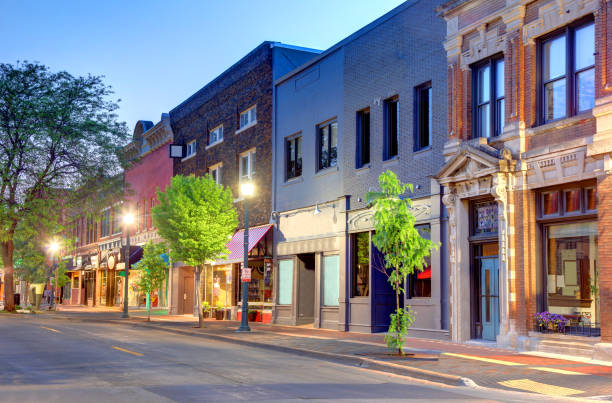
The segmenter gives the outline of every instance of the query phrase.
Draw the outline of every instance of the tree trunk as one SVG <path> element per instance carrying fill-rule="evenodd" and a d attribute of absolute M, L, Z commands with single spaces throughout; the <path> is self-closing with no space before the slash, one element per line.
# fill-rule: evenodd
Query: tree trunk
<path fill-rule="evenodd" d="M 4 311 L 15 311 L 14 298 L 14 282 L 13 275 L 14 271 L 13 264 L 13 255 L 14 247 L 13 240 L 9 239 L 8 241 L 1 243 L 0 250 L 2 256 L 2 260 L 4 268 L 4 277 L 3 281 L 4 285 Z"/>
<path fill-rule="evenodd" d="M 203 318 L 201 306 L 200 289 L 200 278 L 201 268 L 200 266 L 196 266 L 195 270 L 195 274 L 194 278 L 195 284 L 194 289 L 195 287 L 195 293 L 196 303 L 198 314 L 198 327 L 202 328 L 203 326 Z"/>
<path fill-rule="evenodd" d="M 151 306 L 150 293 L 147 293 L 147 310 L 148 314 L 147 321 L 150 322 L 151 314 Z"/>
<path fill-rule="evenodd" d="M 402 337 L 401 333 L 399 331 L 401 327 L 400 303 L 400 296 L 399 281 L 399 277 L 400 276 L 396 275 L 396 285 L 395 289 L 396 293 L 396 311 L 398 322 L 398 337 Z M 401 344 L 399 348 L 398 346 L 398 352 L 400 356 L 403 355 L 403 350 L 402 352 Z M 399 274 L 399 270 L 395 269 L 397 270 L 397 274 Z"/>

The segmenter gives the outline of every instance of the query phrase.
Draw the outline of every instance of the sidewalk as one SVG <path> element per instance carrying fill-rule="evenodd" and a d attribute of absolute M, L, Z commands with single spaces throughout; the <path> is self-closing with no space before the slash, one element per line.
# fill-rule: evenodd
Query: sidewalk
<path fill-rule="evenodd" d="M 612 396 L 612 364 L 581 360 L 550 358 L 485 346 L 460 344 L 444 341 L 415 338 L 407 338 L 406 349 L 411 355 L 400 357 L 391 354 L 386 347 L 383 334 L 362 334 L 320 329 L 251 323 L 251 333 L 235 333 L 240 322 L 207 320 L 203 329 L 193 327 L 197 319 L 189 315 L 174 316 L 152 315 L 152 322 L 146 322 L 146 311 L 132 311 L 130 320 L 119 319 L 120 312 L 99 309 L 63 309 L 54 315 L 67 319 L 88 321 L 93 320 L 149 327 L 185 335 L 211 338 L 239 344 L 325 359 L 452 385 L 471 384 L 488 387 L 533 392 L 547 395 L 581 397 L 594 396 Z"/>

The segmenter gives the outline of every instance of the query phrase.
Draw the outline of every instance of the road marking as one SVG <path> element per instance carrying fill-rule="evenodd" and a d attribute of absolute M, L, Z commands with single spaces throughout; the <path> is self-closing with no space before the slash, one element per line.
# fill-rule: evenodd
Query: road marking
<path fill-rule="evenodd" d="M 112 346 L 112 348 L 117 350 L 131 354 L 138 356 L 142 356 L 145 354 L 135 352 L 122 348 L 116 346 Z"/>
<path fill-rule="evenodd" d="M 466 355 L 453 353 L 452 353 L 445 352 L 441 354 L 444 355 L 455 357 L 475 360 L 480 361 L 497 364 L 511 366 L 525 366 L 525 364 L 512 362 L 493 359 L 483 357 Z"/>
<path fill-rule="evenodd" d="M 57 333 L 61 333 L 61 331 L 47 327 L 43 326 L 41 326 L 41 328 Z"/>
<path fill-rule="evenodd" d="M 530 367 L 530 369 L 555 373 L 566 375 L 588 375 L 588 374 L 572 371 L 557 368 L 545 367 Z"/>
<path fill-rule="evenodd" d="M 584 393 L 584 391 L 559 386 L 551 385 L 529 380 L 530 379 L 515 379 L 517 380 L 512 380 L 497 382 L 501 385 L 511 388 L 553 396 L 570 396 Z"/>

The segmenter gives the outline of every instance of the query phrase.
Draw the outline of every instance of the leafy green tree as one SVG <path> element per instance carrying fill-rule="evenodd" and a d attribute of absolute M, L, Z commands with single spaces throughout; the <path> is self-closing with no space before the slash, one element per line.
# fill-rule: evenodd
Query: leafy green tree
<path fill-rule="evenodd" d="M 148 316 L 147 321 L 150 321 L 151 307 L 151 294 L 156 290 L 161 289 L 168 273 L 168 265 L 161 255 L 167 252 L 164 244 L 156 244 L 150 241 L 144 247 L 142 259 L 133 268 L 140 270 L 140 276 L 137 282 L 138 289 L 147 293 L 147 308 Z"/>
<path fill-rule="evenodd" d="M 407 276 L 417 271 L 422 271 L 426 265 L 426 259 L 430 254 L 432 249 L 439 247 L 431 241 L 422 237 L 415 227 L 415 218 L 411 212 L 412 200 L 404 195 L 413 191 L 412 184 L 403 184 L 392 171 L 387 170 L 379 176 L 380 192 L 369 192 L 366 197 L 369 203 L 373 203 L 374 211 L 373 218 L 375 233 L 372 237 L 372 242 L 384 256 L 384 266 L 382 271 L 388 276 L 388 280 L 396 294 L 396 310 L 390 317 L 391 321 L 388 333 L 384 336 L 389 348 L 397 348 L 400 355 L 404 355 L 403 348 L 408 329 L 414 321 L 414 314 L 410 307 L 402 308 L 400 302 L 400 297 L 404 291 L 404 282 Z"/>
<path fill-rule="evenodd" d="M 226 245 L 238 223 L 237 213 L 233 201 L 233 196 L 230 189 L 219 185 L 208 174 L 202 177 L 177 175 L 171 179 L 171 183 L 163 192 L 158 189 L 157 193 L 159 204 L 152 209 L 152 217 L 159 234 L 166 242 L 170 249 L 170 255 L 174 261 L 182 261 L 187 264 L 194 267 L 195 297 L 199 320 L 199 326 L 203 327 L 203 321 L 199 288 L 200 274 L 204 264 L 225 255 L 229 252 Z"/>
<path fill-rule="evenodd" d="M 108 99 L 113 92 L 97 76 L 75 77 L 66 72 L 52 72 L 46 67 L 37 63 L 20 62 L 16 64 L 0 64 L 0 252 L 5 275 L 5 310 L 14 311 L 13 288 L 15 240 L 20 229 L 28 229 L 22 223 L 48 219 L 49 214 L 57 214 L 58 205 L 67 210 L 78 201 L 82 206 L 87 197 L 96 201 L 91 185 L 100 186 L 109 182 L 108 178 L 118 173 L 122 164 L 119 151 L 129 138 L 126 123 L 118 123 L 115 112 L 118 107 L 116 103 Z"/>

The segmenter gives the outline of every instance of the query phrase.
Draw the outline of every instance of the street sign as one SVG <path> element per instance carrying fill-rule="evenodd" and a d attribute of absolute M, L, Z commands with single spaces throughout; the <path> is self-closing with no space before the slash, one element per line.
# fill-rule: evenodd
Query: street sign
<path fill-rule="evenodd" d="M 247 268 L 242 268 L 241 273 L 241 281 L 244 282 L 250 282 L 251 280 L 251 268 L 245 267 Z"/>

